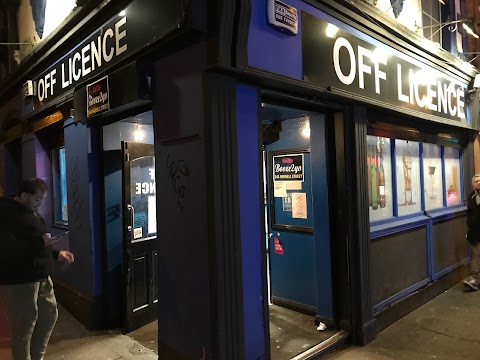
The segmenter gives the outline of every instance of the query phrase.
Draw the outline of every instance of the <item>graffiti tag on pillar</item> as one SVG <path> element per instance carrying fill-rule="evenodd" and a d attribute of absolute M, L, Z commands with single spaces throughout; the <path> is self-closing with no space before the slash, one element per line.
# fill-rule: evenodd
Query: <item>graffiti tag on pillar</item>
<path fill-rule="evenodd" d="M 172 188 L 177 200 L 178 205 L 182 214 L 184 206 L 183 203 L 184 197 L 187 190 L 186 180 L 189 176 L 189 171 L 188 166 L 184 160 L 174 161 L 176 160 L 171 160 L 171 154 L 169 153 L 166 160 L 166 166 L 169 172 Z"/>

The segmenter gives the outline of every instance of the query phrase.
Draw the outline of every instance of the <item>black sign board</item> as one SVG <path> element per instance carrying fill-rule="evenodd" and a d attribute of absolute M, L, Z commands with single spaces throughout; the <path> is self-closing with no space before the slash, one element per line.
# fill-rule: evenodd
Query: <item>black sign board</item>
<path fill-rule="evenodd" d="M 384 104 L 398 108 L 404 108 L 448 119 L 466 123 L 465 96 L 468 84 L 465 80 L 448 75 L 374 39 L 353 29 L 348 31 L 340 28 L 334 24 L 324 21 L 302 11 L 302 38 L 303 72 L 304 80 L 321 86 L 339 89 L 339 93 L 379 104 Z"/>
<path fill-rule="evenodd" d="M 53 65 L 34 80 L 37 96 L 41 104 L 45 104 L 82 82 L 97 75 L 166 35 L 179 27 L 182 23 L 183 13 L 181 1 L 175 0 L 135 0 L 121 13 L 115 16 L 69 52 Z"/>
<path fill-rule="evenodd" d="M 273 167 L 274 181 L 304 181 L 304 158 L 303 154 L 288 154 L 286 155 L 273 156 Z"/>
<path fill-rule="evenodd" d="M 87 85 L 86 89 L 87 93 L 87 116 L 89 117 L 109 110 L 110 106 L 108 76 L 106 76 L 91 84 Z"/>

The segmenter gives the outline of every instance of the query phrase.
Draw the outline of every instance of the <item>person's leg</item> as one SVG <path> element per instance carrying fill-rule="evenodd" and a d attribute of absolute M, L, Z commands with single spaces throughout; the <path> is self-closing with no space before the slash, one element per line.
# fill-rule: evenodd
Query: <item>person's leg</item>
<path fill-rule="evenodd" d="M 477 283 L 479 279 L 480 267 L 480 243 L 476 243 L 478 244 L 472 245 L 471 244 L 472 258 L 470 266 L 470 271 L 471 275 L 477 280 Z"/>
<path fill-rule="evenodd" d="M 478 290 L 480 286 L 480 243 L 475 244 L 470 244 L 471 252 L 471 257 L 472 257 L 470 265 L 470 276 L 463 281 L 464 285 L 474 290 Z"/>
<path fill-rule="evenodd" d="M 4 286 L 7 303 L 7 309 L 11 332 L 11 347 L 13 360 L 31 360 L 30 349 L 31 339 L 37 319 L 37 301 L 39 286 L 39 282 Z"/>
<path fill-rule="evenodd" d="M 58 317 L 58 313 L 56 299 L 54 293 L 53 284 L 51 279 L 49 276 L 48 279 L 40 282 L 38 297 L 38 317 L 32 337 L 31 342 L 31 360 L 41 360 L 45 354 L 50 337 Z"/>

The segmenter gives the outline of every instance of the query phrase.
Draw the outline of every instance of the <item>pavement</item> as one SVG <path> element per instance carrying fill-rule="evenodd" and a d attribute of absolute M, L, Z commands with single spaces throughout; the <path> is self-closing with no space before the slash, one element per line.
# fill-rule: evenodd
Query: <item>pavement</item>
<path fill-rule="evenodd" d="M 374 341 L 364 347 L 347 347 L 326 355 L 322 360 L 426 360 L 430 359 L 439 360 L 480 360 L 480 291 L 474 292 L 467 291 L 463 284 L 459 283 L 429 302 L 417 309 L 379 333 Z M 157 359 L 155 338 L 156 324 L 152 324 L 131 334 L 124 335 L 117 331 L 103 331 L 91 332 L 86 329 L 64 309 L 60 308 L 59 320 L 52 335 L 45 360 L 150 360 Z M 0 360 L 10 360 L 6 349 L 0 349 Z M 2 342 L 0 337 L 0 348 Z"/>
<path fill-rule="evenodd" d="M 326 356 L 321 360 L 403 360 L 407 359 L 414 360 L 480 360 L 480 291 L 474 292 L 467 290 L 462 283 L 459 283 L 382 331 L 375 340 L 364 347 L 350 347 L 336 351 Z"/>
<path fill-rule="evenodd" d="M 151 325 L 136 331 L 135 335 L 143 335 L 138 341 L 128 335 L 124 335 L 118 331 L 89 331 L 79 322 L 63 308 L 59 306 L 59 318 L 52 334 L 46 353 L 45 360 L 157 360 L 158 357 L 154 349 L 156 348 L 156 341 L 151 340 L 154 329 Z M 0 360 L 11 360 L 11 354 L 9 349 L 4 346 L 6 342 L 0 341 Z"/>

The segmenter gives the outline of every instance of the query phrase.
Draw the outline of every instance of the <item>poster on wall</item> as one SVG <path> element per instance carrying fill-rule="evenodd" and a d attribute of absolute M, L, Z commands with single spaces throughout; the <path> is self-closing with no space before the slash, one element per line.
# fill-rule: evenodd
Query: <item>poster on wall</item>
<path fill-rule="evenodd" d="M 292 217 L 295 218 L 303 219 L 307 219 L 307 208 L 306 193 L 293 193 L 291 194 L 292 198 Z"/>
<path fill-rule="evenodd" d="M 287 154 L 283 155 L 273 156 L 273 166 L 274 182 L 280 181 L 285 182 L 304 182 L 304 154 Z"/>
<path fill-rule="evenodd" d="M 88 117 L 110 110 L 109 93 L 108 75 L 102 78 L 91 84 L 87 85 L 86 89 L 87 93 L 87 117 Z"/>
<path fill-rule="evenodd" d="M 399 215 L 403 215 L 421 211 L 420 188 L 420 173 L 419 150 L 419 143 L 411 141 L 400 140 L 396 140 L 396 163 L 397 185 L 398 213 Z"/>
<path fill-rule="evenodd" d="M 367 179 L 369 206 L 369 211 L 370 221 L 379 220 L 393 216 L 392 178 L 391 171 L 392 167 L 391 163 L 390 138 L 371 136 L 367 136 Z"/>
<path fill-rule="evenodd" d="M 290 212 L 292 211 L 292 193 L 287 193 L 285 197 L 282 198 L 282 207 L 283 211 Z"/>
<path fill-rule="evenodd" d="M 460 170 L 461 172 L 460 163 L 460 150 L 448 147 L 444 147 L 445 161 L 445 182 L 446 188 L 447 206 L 457 205 L 461 203 L 461 189 Z"/>
<path fill-rule="evenodd" d="M 440 145 L 423 143 L 423 157 L 424 189 L 425 209 L 429 210 L 443 207 L 442 177 L 441 152 Z"/>

